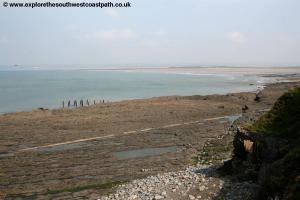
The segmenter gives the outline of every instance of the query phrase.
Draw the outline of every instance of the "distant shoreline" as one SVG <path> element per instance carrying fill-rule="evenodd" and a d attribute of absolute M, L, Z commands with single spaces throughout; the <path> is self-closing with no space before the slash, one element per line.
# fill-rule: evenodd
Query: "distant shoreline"
<path fill-rule="evenodd" d="M 259 75 L 257 76 L 269 74 L 270 75 L 281 75 L 279 76 L 285 75 L 289 76 L 291 74 L 296 74 L 300 75 L 300 67 L 278 67 L 274 68 L 270 67 L 255 67 L 257 68 L 249 67 L 164 67 L 166 68 L 160 67 L 162 68 L 115 68 L 109 69 L 111 68 L 96 69 L 90 68 L 92 69 L 80 69 L 83 70 L 93 70 L 100 71 L 104 70 L 121 71 L 128 71 L 149 72 L 188 72 L 196 74 L 220 74 L 241 75 Z"/>
<path fill-rule="evenodd" d="M 84 67 L 80 65 L 52 65 L 20 65 L 16 66 L 8 65 L 0 65 L 0 71 L 5 70 L 5 71 L 9 70 L 13 71 L 22 70 L 100 70 L 98 71 L 105 70 L 160 70 L 214 70 L 227 69 L 234 70 L 241 69 L 243 70 L 247 69 L 256 70 L 275 70 L 281 69 L 282 71 L 289 70 L 293 70 L 298 72 L 296 73 L 300 73 L 300 65 L 298 66 L 196 66 L 198 65 L 190 66 L 175 66 L 177 65 L 171 66 L 173 65 L 167 66 L 147 66 L 143 67 L 137 66 L 123 66 L 119 67 L 113 66 L 100 66 L 102 67 L 95 65 L 85 65 L 88 67 Z"/>

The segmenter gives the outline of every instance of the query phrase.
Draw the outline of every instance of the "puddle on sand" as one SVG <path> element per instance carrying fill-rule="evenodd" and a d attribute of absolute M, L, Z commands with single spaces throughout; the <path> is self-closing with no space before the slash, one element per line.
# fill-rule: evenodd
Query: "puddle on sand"
<path fill-rule="evenodd" d="M 171 147 L 153 148 L 146 148 L 142 149 L 130 150 L 118 152 L 113 152 L 113 155 L 119 159 L 121 160 L 126 159 L 142 157 L 160 155 L 165 153 L 169 153 L 176 152 L 180 149 L 176 146 L 171 146 Z"/>
<path fill-rule="evenodd" d="M 14 153 L 0 153 L 0 160 L 2 158 L 13 157 L 14 155 Z"/>
<path fill-rule="evenodd" d="M 230 115 L 223 118 L 225 118 L 225 119 L 232 123 L 236 120 L 242 116 L 240 115 Z"/>

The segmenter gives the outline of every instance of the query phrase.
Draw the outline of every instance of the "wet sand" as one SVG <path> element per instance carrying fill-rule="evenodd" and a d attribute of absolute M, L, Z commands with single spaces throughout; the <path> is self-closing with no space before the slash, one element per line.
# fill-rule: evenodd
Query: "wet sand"
<path fill-rule="evenodd" d="M 75 109 L 39 110 L 29 112 L 11 113 L 0 116 L 0 189 L 2 197 L 8 199 L 24 198 L 39 199 L 61 198 L 70 199 L 94 199 L 110 191 L 110 187 L 102 187 L 104 184 L 131 180 L 162 172 L 182 169 L 191 164 L 192 158 L 200 151 L 207 140 L 224 133 L 224 129 L 231 124 L 230 118 L 226 117 L 241 114 L 241 108 L 246 104 L 249 108 L 248 112 L 256 113 L 270 108 L 278 97 L 290 88 L 300 86 L 300 82 L 292 83 L 278 83 L 269 85 L 262 91 L 262 99 L 259 103 L 254 101 L 255 93 L 249 92 L 224 95 L 194 96 L 180 96 L 162 97 L 140 100 L 134 100 L 109 103 Z M 142 155 L 146 148 L 155 149 L 172 149 L 149 155 Z M 121 152 L 129 154 L 127 153 L 138 152 L 138 156 L 132 156 L 121 158 L 116 155 Z"/>
<path fill-rule="evenodd" d="M 176 73 L 202 75 L 212 74 L 217 75 L 230 75 L 228 76 L 245 75 L 243 76 L 251 75 L 271 77 L 278 78 L 282 79 L 283 78 L 291 79 L 291 75 L 295 75 L 299 78 L 300 71 L 300 67 L 228 67 L 224 66 L 220 67 L 208 67 L 202 66 L 204 67 L 169 67 L 159 68 L 161 67 L 155 68 L 125 68 L 105 69 L 108 70 L 132 71 L 147 72 L 155 72 Z M 106 70 L 104 69 L 94 69 L 97 70 Z"/>

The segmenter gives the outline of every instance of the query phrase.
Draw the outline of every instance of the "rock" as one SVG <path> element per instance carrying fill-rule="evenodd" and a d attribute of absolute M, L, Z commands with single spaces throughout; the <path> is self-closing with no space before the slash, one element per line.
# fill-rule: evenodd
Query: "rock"
<path fill-rule="evenodd" d="M 243 108 L 242 106 L 242 112 L 244 112 L 245 113 L 247 109 L 248 111 L 249 107 L 246 105 L 245 104 Z"/>
<path fill-rule="evenodd" d="M 199 191 L 204 191 L 206 189 L 205 186 L 203 186 L 203 185 L 199 187 Z"/>
<path fill-rule="evenodd" d="M 260 102 L 261 99 L 260 94 L 256 94 L 255 99 L 254 97 L 254 101 L 259 102 Z"/>
<path fill-rule="evenodd" d="M 175 197 L 176 200 L 183 199 L 187 199 L 192 200 L 201 199 L 205 197 L 211 197 L 214 195 L 219 194 L 217 189 L 219 185 L 222 186 L 224 181 L 213 175 L 216 173 L 216 167 L 210 167 L 199 165 L 200 168 L 190 167 L 185 170 L 181 171 L 165 173 L 147 177 L 147 178 L 135 180 L 129 183 L 120 185 L 115 193 L 105 196 L 99 198 L 99 200 L 129 200 L 127 199 L 136 200 L 154 200 L 171 199 Z M 226 181 L 229 185 L 233 185 L 229 188 L 233 191 L 228 192 L 230 195 L 228 199 L 238 199 L 234 198 L 241 194 L 245 193 L 243 188 L 251 188 L 251 184 L 247 183 L 246 187 L 241 187 L 246 185 L 242 183 L 240 187 L 237 184 Z M 201 196 L 195 196 L 189 193 L 193 189 L 193 185 L 199 185 L 199 191 L 201 191 Z M 213 188 L 213 184 L 215 184 L 215 189 Z M 236 190 L 242 191 L 237 193 Z M 225 197 L 227 193 L 223 193 Z M 232 188 L 238 188 L 235 190 Z M 238 200 L 242 200 L 242 198 Z"/>
<path fill-rule="evenodd" d="M 137 195 L 133 195 L 128 198 L 130 200 L 134 200 L 138 198 L 138 196 Z"/>
<path fill-rule="evenodd" d="M 163 199 L 164 197 L 160 195 L 155 195 L 154 199 L 157 200 Z"/>

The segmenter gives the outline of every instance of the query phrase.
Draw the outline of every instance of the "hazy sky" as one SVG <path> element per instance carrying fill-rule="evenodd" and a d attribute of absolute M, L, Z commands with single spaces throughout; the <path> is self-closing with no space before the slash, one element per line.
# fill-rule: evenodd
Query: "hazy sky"
<path fill-rule="evenodd" d="M 131 0 L 132 7 L 111 9 L 87 8 L 3 8 L 1 0 L 0 11 L 0 64 L 9 65 L 13 64 L 56 65 L 70 65 L 75 64 L 88 66 L 94 64 L 101 66 L 166 66 L 175 65 L 179 66 L 198 65 L 251 65 L 259 66 L 300 65 L 300 0 Z M 23 0 L 8 0 L 8 2 L 13 1 L 25 2 Z"/>

